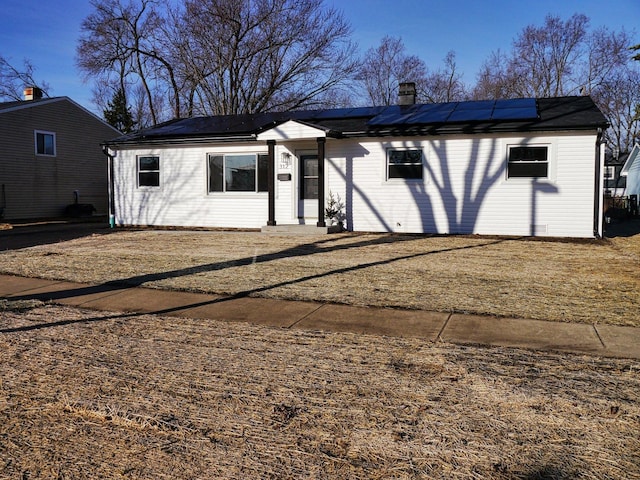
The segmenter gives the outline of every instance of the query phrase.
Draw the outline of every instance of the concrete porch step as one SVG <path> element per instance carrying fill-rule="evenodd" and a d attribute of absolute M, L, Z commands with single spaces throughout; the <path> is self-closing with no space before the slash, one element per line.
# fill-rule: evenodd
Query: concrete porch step
<path fill-rule="evenodd" d="M 266 225 L 261 227 L 261 232 L 266 233 L 286 233 L 303 235 L 306 234 L 310 235 L 319 234 L 323 234 L 338 233 L 342 231 L 340 226 L 338 225 L 319 227 L 315 225 L 287 224 L 280 225 Z"/>

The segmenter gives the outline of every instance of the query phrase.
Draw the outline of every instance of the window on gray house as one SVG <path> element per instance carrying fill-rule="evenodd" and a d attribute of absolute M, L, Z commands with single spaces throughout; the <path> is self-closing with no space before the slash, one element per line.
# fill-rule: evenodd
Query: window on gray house
<path fill-rule="evenodd" d="M 160 161 L 158 156 L 138 156 L 138 187 L 159 187 L 160 183 Z"/>
<path fill-rule="evenodd" d="M 56 137 L 55 133 L 51 132 L 39 131 L 35 131 L 35 150 L 37 155 L 52 156 L 56 156 Z"/>
<path fill-rule="evenodd" d="M 548 146 L 515 146 L 509 148 L 508 157 L 508 168 L 507 172 L 508 178 L 548 178 Z"/>
<path fill-rule="evenodd" d="M 403 179 L 423 179 L 423 173 L 422 150 L 418 149 L 403 149 L 401 150 L 391 149 L 387 151 L 387 178 L 392 179 L 396 178 Z"/>
<path fill-rule="evenodd" d="M 208 158 L 209 192 L 268 192 L 268 155 L 264 154 L 248 154 L 216 155 L 210 154 Z"/>

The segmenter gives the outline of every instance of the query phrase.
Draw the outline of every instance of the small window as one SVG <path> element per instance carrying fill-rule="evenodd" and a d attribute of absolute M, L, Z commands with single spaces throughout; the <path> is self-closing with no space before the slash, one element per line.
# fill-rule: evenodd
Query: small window
<path fill-rule="evenodd" d="M 423 179 L 422 149 L 408 149 L 406 150 L 387 150 L 387 178 L 392 179 L 396 178 L 401 179 Z"/>
<path fill-rule="evenodd" d="M 619 170 L 621 167 L 612 166 L 605 166 L 604 169 L 603 174 L 605 182 L 605 187 L 608 189 L 621 188 L 626 188 L 626 176 L 621 176 Z"/>
<path fill-rule="evenodd" d="M 160 162 L 158 156 L 140 156 L 138 159 L 138 187 L 159 187 L 160 183 Z"/>
<path fill-rule="evenodd" d="M 615 177 L 615 167 L 613 166 L 606 166 L 605 165 L 603 175 L 604 173 L 604 179 L 609 180 L 613 180 Z"/>
<path fill-rule="evenodd" d="M 56 137 L 55 133 L 42 131 L 35 131 L 35 149 L 36 155 L 51 156 L 56 156 Z"/>
<path fill-rule="evenodd" d="M 211 154 L 208 156 L 209 178 L 209 192 L 268 192 L 268 155 L 263 154 L 215 155 Z"/>
<path fill-rule="evenodd" d="M 508 178 L 548 178 L 548 146 L 518 146 L 516 147 L 509 147 L 508 160 L 508 168 L 507 172 Z"/>

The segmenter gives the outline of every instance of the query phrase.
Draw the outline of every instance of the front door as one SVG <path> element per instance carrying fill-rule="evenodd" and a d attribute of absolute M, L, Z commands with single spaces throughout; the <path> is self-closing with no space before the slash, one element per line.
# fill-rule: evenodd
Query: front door
<path fill-rule="evenodd" d="M 298 202 L 298 217 L 302 223 L 308 223 L 303 221 L 305 219 L 318 219 L 318 183 L 319 179 L 318 174 L 318 156 L 316 151 L 298 152 L 299 165 L 298 168 L 299 175 Z"/>

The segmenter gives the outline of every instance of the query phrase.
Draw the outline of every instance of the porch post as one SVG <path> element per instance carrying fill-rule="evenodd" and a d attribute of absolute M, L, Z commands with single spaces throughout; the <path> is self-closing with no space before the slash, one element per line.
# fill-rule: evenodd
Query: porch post
<path fill-rule="evenodd" d="M 276 226 L 275 213 L 275 144 L 275 140 L 267 140 L 268 152 L 268 167 L 267 171 L 268 179 L 268 217 L 267 226 Z"/>
<path fill-rule="evenodd" d="M 318 146 L 317 150 L 318 162 L 318 218 L 317 227 L 326 227 L 324 212 L 325 194 L 324 188 L 325 182 L 324 170 L 325 158 L 325 144 L 326 138 L 318 136 L 317 141 Z"/>

